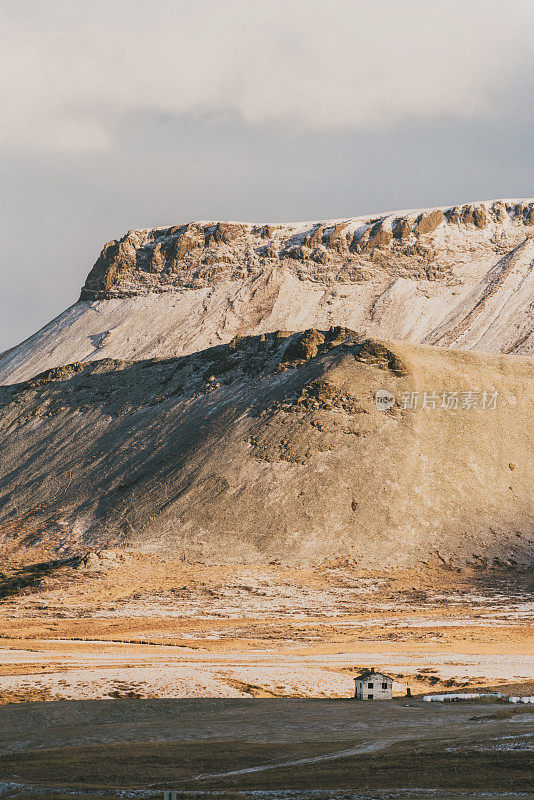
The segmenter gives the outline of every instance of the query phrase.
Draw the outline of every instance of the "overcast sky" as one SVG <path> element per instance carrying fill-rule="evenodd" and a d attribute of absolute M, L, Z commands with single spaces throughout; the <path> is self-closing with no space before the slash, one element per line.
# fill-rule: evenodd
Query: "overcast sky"
<path fill-rule="evenodd" d="M 534 0 L 112 0 L 0 0 L 0 116 L 1 222 L 0 351 L 18 343 L 77 299 L 81 285 L 104 243 L 131 228 L 176 224 L 196 219 L 288 221 L 349 216 L 376 211 L 450 204 L 473 200 L 534 195 Z"/>

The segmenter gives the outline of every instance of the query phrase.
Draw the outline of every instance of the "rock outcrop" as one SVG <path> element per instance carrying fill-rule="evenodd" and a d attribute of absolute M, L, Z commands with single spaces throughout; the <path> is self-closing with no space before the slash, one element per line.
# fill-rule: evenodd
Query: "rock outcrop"
<path fill-rule="evenodd" d="M 390 276 L 432 281 L 454 275 L 451 251 L 463 259 L 469 253 L 469 261 L 490 250 L 499 257 L 522 242 L 533 224 L 534 202 L 497 201 L 405 214 L 395 213 L 372 218 L 366 217 L 341 221 L 294 225 L 260 225 L 229 223 L 195 223 L 167 228 L 129 231 L 122 239 L 108 243 L 91 271 L 82 290 L 81 300 L 99 300 L 180 289 L 197 289 L 211 287 L 226 280 L 240 280 L 257 276 L 267 268 L 278 266 L 292 271 L 298 278 L 326 284 L 360 282 L 369 270 L 373 273 L 381 271 Z M 360 268 L 355 278 L 351 271 Z"/>
<path fill-rule="evenodd" d="M 229 341 L 236 335 L 253 335 L 286 329 L 327 328 L 337 323 L 375 336 L 492 352 L 534 355 L 534 203 L 530 200 L 501 200 L 453 207 L 293 225 L 194 222 L 186 225 L 128 232 L 122 239 L 108 243 L 88 276 L 79 302 L 21 345 L 0 356 L 0 383 L 11 383 L 27 379 L 46 369 L 72 362 L 110 358 L 131 360 L 185 355 Z"/>

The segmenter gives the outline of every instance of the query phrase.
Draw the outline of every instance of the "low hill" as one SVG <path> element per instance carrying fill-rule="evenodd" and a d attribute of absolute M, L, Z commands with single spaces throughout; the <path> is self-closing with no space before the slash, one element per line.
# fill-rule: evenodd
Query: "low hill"
<path fill-rule="evenodd" d="M 93 548 L 121 546 L 185 559 L 218 562 L 313 564 L 347 558 L 362 567 L 405 566 L 430 561 L 448 565 L 521 566 L 531 563 L 534 537 L 533 461 L 533 360 L 513 355 L 488 355 L 374 339 L 337 327 L 294 334 L 283 332 L 244 338 L 178 358 L 138 361 L 101 360 L 53 369 L 24 383 L 0 387 L 0 540 L 4 551 L 36 547 L 62 556 Z M 395 398 L 378 409 L 375 397 L 382 389 Z"/>

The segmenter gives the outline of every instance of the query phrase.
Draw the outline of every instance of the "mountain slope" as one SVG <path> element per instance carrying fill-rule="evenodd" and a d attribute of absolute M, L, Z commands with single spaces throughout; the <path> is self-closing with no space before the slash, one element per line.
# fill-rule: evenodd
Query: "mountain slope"
<path fill-rule="evenodd" d="M 340 327 L 327 331 L 249 337 L 181 358 L 140 362 L 101 361 L 56 369 L 21 385 L 0 387 L 0 539 L 4 549 L 36 547 L 64 555 L 88 548 L 122 546 L 177 557 L 214 562 L 317 564 L 330 559 L 351 557 L 362 567 L 403 566 L 430 560 L 455 564 L 524 565 L 532 558 L 534 506 L 531 481 L 534 458 L 532 422 L 534 363 L 518 356 L 488 355 L 367 339 Z M 397 397 L 391 409 L 378 410 L 374 398 L 381 388 Z M 448 401 L 458 392 L 459 408 L 441 408 L 443 392 Z M 419 407 L 409 407 L 414 396 Z"/>
<path fill-rule="evenodd" d="M 184 355 L 229 341 L 236 335 L 254 335 L 278 330 L 345 325 L 368 335 L 491 352 L 534 354 L 534 239 L 534 202 L 527 200 L 502 200 L 453 207 L 294 225 L 258 225 L 234 223 L 193 223 L 176 227 L 134 231 L 106 245 L 86 281 L 79 301 L 21 345 L 0 356 L 0 383 L 23 381 L 44 370 L 79 360 L 114 358 L 133 360 Z"/>

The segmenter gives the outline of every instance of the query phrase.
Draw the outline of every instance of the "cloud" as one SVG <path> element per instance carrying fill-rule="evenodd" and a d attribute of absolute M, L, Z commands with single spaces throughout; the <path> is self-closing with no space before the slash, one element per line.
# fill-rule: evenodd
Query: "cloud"
<path fill-rule="evenodd" d="M 120 126 L 140 112 L 166 116 L 188 115 L 213 121 L 233 115 L 252 126 L 311 131 L 380 130 L 406 120 L 451 116 L 465 118 L 504 113 L 508 85 L 533 67 L 534 47 L 531 34 L 534 12 L 532 0 L 334 0 L 129 0 L 62 0 L 5 2 L 0 13 L 4 64 L 0 78 L 2 105 L 0 147 L 8 150 L 76 152 L 101 151 L 120 146 Z"/>

